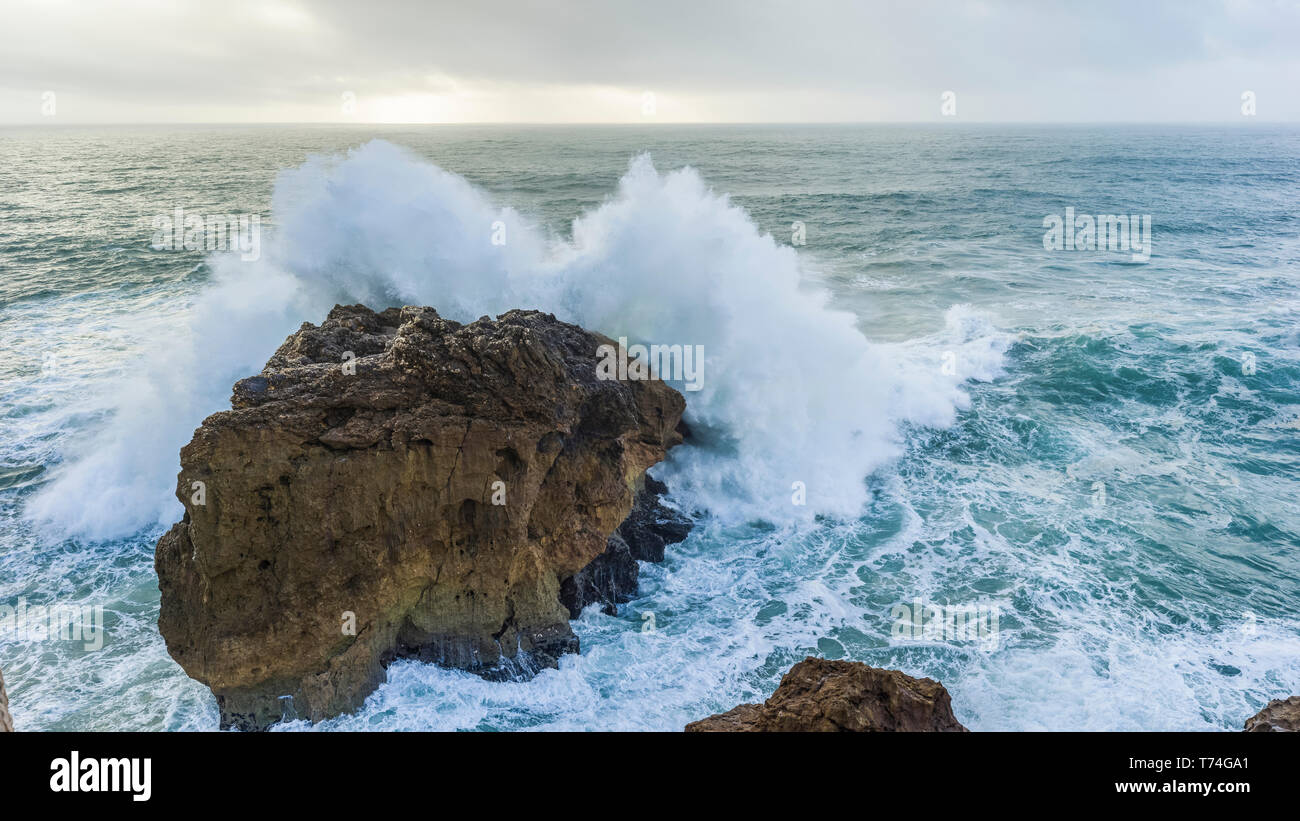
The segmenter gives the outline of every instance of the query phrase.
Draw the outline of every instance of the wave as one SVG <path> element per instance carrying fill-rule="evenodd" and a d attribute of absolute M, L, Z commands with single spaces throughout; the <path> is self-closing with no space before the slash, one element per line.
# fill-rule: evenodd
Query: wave
<path fill-rule="evenodd" d="M 237 379 L 259 371 L 270 353 L 303 321 L 320 322 L 335 303 L 432 305 L 448 318 L 464 321 L 518 307 L 537 308 L 591 329 L 635 343 L 704 346 L 703 389 L 687 393 L 687 419 L 696 435 L 692 446 L 675 449 L 657 473 L 670 482 L 676 503 L 729 520 L 800 520 L 818 514 L 855 517 L 867 499 L 865 477 L 900 454 L 906 425 L 949 426 L 969 401 L 962 383 L 997 377 L 1009 339 L 962 305 L 948 310 L 944 332 L 901 344 L 873 344 L 857 329 L 854 315 L 829 307 L 826 294 L 803 287 L 800 255 L 760 231 L 747 213 L 710 188 L 691 167 L 660 174 L 647 154 L 636 157 L 608 200 L 574 220 L 571 239 L 554 239 L 513 209 L 499 207 L 471 183 L 391 143 L 376 140 L 342 154 L 316 156 L 278 176 L 272 197 L 274 231 L 255 262 L 224 253 L 208 258 L 212 276 L 195 297 L 178 335 L 161 341 L 130 378 L 106 387 L 113 418 L 98 431 L 70 448 L 54 479 L 30 499 L 27 516 L 66 535 L 94 539 L 118 538 L 177 519 L 182 510 L 173 497 L 179 450 L 205 415 L 228 406 L 230 386 Z"/>

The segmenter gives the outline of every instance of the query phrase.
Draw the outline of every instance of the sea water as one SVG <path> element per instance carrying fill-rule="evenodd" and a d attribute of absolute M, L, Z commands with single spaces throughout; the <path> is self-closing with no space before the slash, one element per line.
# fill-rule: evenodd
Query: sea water
<path fill-rule="evenodd" d="M 698 526 L 660 565 L 642 565 L 640 596 L 609 616 L 592 606 L 573 624 L 583 651 L 528 681 L 494 682 L 416 662 L 399 662 L 361 710 L 315 729 L 666 729 L 770 694 L 789 665 L 809 654 L 861 661 L 943 681 L 960 720 L 974 730 L 1235 730 L 1268 699 L 1300 692 L 1300 297 L 1300 130 L 1290 126 L 935 126 L 383 127 L 80 127 L 0 129 L 0 649 L 15 722 L 23 729 L 215 729 L 215 699 L 171 660 L 158 633 L 154 542 L 182 510 L 173 495 L 180 447 L 302 321 L 319 322 L 334 303 L 427 304 L 462 322 L 515 307 L 542 309 L 617 339 L 700 347 L 705 379 L 686 395 L 694 440 L 655 470 Z M 3 606 L 102 612 L 103 646 L 4 628 Z M 1069 217 L 1150 219 L 1146 256 L 1077 235 L 1069 248 L 1047 235 Z M 259 229 L 213 249 L 158 230 L 177 211 Z"/>

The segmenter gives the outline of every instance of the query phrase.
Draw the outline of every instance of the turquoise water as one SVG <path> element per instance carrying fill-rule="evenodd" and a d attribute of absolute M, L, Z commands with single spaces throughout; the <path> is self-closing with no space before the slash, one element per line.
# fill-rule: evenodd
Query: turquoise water
<path fill-rule="evenodd" d="M 0 129 L 0 603 L 103 605 L 105 648 L 0 635 L 0 657 L 18 726 L 28 729 L 215 729 L 215 701 L 170 660 L 157 633 L 153 543 L 181 509 L 171 497 L 179 450 L 203 416 L 226 406 L 233 379 L 252 373 L 301 321 L 319 321 L 334 301 L 425 302 L 460 320 L 511 307 L 539 307 L 613 335 L 706 346 L 705 389 L 686 399 L 702 442 L 661 468 L 678 504 L 701 517 L 692 537 L 642 572 L 642 595 L 611 617 L 590 608 L 574 626 L 584 651 L 528 682 L 495 682 L 415 663 L 399 663 L 362 711 L 319 729 L 667 729 L 772 692 L 783 669 L 808 654 L 855 659 L 943 680 L 959 718 L 972 729 L 1236 729 L 1267 700 L 1300 691 L 1300 507 L 1295 500 L 1300 434 L 1299 131 L 1292 127 L 685 127 L 204 127 Z M 261 258 L 152 248 L 152 219 L 179 206 L 192 213 L 261 215 Z M 1080 214 L 1151 214 L 1154 252 L 1145 264 L 1117 251 L 1047 251 L 1043 219 L 1069 208 Z M 898 638 L 892 608 L 919 599 L 939 605 L 985 605 L 1000 613 L 996 644 Z M 505 249 L 485 241 L 495 220 L 510 228 Z M 791 482 L 806 483 L 807 505 L 791 505 Z M 794 222 L 803 222 L 806 244 L 792 246 Z"/>

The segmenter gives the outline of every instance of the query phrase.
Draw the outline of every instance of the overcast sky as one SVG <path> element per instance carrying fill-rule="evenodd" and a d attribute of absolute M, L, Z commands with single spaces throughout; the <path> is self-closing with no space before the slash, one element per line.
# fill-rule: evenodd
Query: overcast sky
<path fill-rule="evenodd" d="M 326 0 L 0 0 L 0 123 L 172 122 L 667 122 L 940 121 L 943 92 L 954 92 L 958 121 L 1242 121 L 1242 93 L 1254 92 L 1258 120 L 1300 121 L 1300 0 L 898 0 L 894 2 L 835 0 L 608 0 L 601 2 Z"/>

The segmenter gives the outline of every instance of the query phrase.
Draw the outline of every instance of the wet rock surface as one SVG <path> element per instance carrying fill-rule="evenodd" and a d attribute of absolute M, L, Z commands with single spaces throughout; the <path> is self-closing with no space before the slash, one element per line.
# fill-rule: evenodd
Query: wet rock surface
<path fill-rule="evenodd" d="M 647 474 L 639 485 L 632 511 L 616 532 L 609 537 L 605 551 L 583 570 L 563 582 L 561 589 L 561 600 L 569 611 L 571 618 L 577 618 L 586 605 L 600 604 L 604 613 L 615 614 L 618 605 L 631 600 L 638 594 L 639 561 L 658 563 L 663 560 L 666 545 L 681 542 L 687 537 L 692 525 L 690 519 L 664 505 L 660 497 L 668 491 L 665 485 Z"/>

